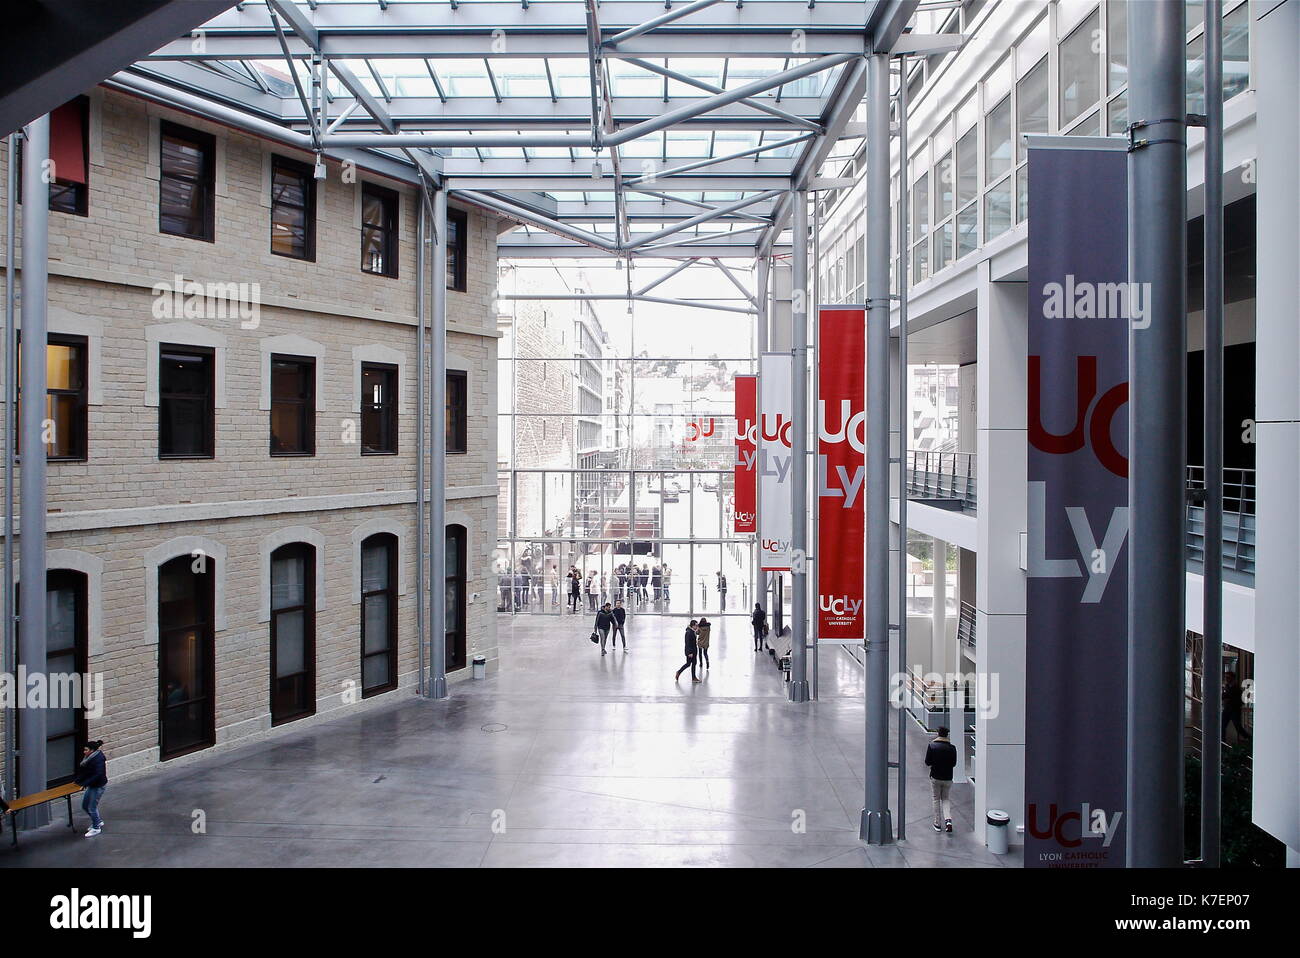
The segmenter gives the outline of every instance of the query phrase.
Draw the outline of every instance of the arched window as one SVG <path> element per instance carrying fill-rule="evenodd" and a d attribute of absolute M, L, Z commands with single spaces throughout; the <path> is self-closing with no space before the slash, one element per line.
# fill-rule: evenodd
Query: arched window
<path fill-rule="evenodd" d="M 445 544 L 446 668 L 448 672 L 463 668 L 466 664 L 466 558 L 467 532 L 465 526 L 449 524 L 446 528 Z"/>
<path fill-rule="evenodd" d="M 87 617 L 88 599 L 87 576 L 82 572 L 64 569 L 54 569 L 47 572 L 47 588 L 46 671 L 49 689 L 69 693 L 75 688 L 80 689 L 80 705 L 87 703 L 84 680 L 88 673 L 87 638 Z M 29 790 L 33 792 L 71 782 L 81 757 L 81 748 L 87 739 L 86 710 L 67 703 L 51 701 L 51 705 L 64 705 L 46 710 L 46 784 L 40 788 L 26 789 L 22 782 L 16 782 L 19 793 Z M 17 726 L 21 725 L 23 709 L 17 709 Z M 69 676 L 82 676 L 74 682 Z M 15 734 L 21 736 L 20 727 Z"/>
<path fill-rule="evenodd" d="M 158 570 L 159 701 L 159 736 L 160 758 L 165 760 L 211 746 L 215 741 L 215 714 L 214 677 L 215 667 L 214 603 L 215 559 L 209 555 L 195 556 L 185 554 L 162 564 Z"/>
<path fill-rule="evenodd" d="M 307 543 L 297 542 L 284 545 L 272 552 L 270 559 L 270 696 L 272 725 L 315 714 L 315 549 Z"/>
<path fill-rule="evenodd" d="M 361 545 L 361 664 L 363 697 L 384 692 L 396 687 L 397 679 L 397 537 L 389 533 L 378 533 L 365 539 Z"/>

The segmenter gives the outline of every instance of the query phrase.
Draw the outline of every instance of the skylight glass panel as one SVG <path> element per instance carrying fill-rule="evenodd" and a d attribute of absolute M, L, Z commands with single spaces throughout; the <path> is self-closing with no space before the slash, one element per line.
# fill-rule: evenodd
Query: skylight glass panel
<path fill-rule="evenodd" d="M 725 88 L 729 90 L 738 88 L 747 84 L 776 75 L 785 69 L 785 61 L 776 59 L 740 58 L 732 58 L 728 66 Z M 774 96 L 776 91 L 772 90 L 758 95 L 765 96 Z"/>
<path fill-rule="evenodd" d="M 430 63 L 448 97 L 493 97 L 494 94 L 485 64 L 480 60 L 472 59 L 430 59 Z"/>
<path fill-rule="evenodd" d="M 502 97 L 550 97 L 550 88 L 546 75 L 545 61 L 539 58 L 535 59 L 493 58 L 491 65 Z"/>
<path fill-rule="evenodd" d="M 618 59 L 606 61 L 612 95 L 616 97 L 661 97 L 663 93 L 663 78 L 634 65 Z"/>
<path fill-rule="evenodd" d="M 590 97 L 590 75 L 587 59 L 566 57 L 553 59 L 549 61 L 557 95 L 561 97 Z"/>
<path fill-rule="evenodd" d="M 688 131 L 667 131 L 667 149 L 669 158 L 680 158 L 687 159 L 708 157 L 709 153 L 710 134 L 706 131 L 700 130 Z"/>

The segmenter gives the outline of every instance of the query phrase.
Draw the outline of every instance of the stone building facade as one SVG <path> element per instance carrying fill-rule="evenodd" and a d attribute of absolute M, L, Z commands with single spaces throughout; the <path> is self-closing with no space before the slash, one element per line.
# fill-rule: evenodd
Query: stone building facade
<path fill-rule="evenodd" d="M 416 235 L 419 193 L 413 184 L 331 160 L 314 187 L 314 258 L 296 259 L 271 252 L 272 157 L 310 164 L 312 157 L 243 132 L 109 90 L 87 92 L 85 214 L 50 211 L 49 329 L 84 351 L 85 458 L 48 462 L 48 565 L 71 572 L 86 669 L 104 677 L 103 715 L 85 718 L 79 734 L 104 740 L 113 777 L 411 694 L 417 678 L 416 603 Z M 479 210 L 464 210 L 464 290 L 448 290 L 448 369 L 463 372 L 465 451 L 447 455 L 447 522 L 459 545 L 448 561 L 453 596 L 463 602 L 462 650 L 448 681 L 468 677 L 474 655 L 498 664 L 491 564 L 496 522 L 497 336 L 493 307 L 498 221 Z M 272 721 L 272 608 L 282 584 L 272 583 L 271 554 L 296 542 L 307 549 L 305 614 L 292 629 L 310 629 L 302 714 L 291 721 Z M 213 138 L 213 239 L 169 235 L 160 230 L 160 141 L 170 124 Z M 168 347 L 193 348 L 211 357 L 212 455 L 205 457 L 160 457 L 160 358 Z M 201 568 L 205 623 L 174 642 L 211 643 L 211 672 L 184 693 L 164 681 L 160 638 L 160 569 L 182 555 Z M 306 362 L 313 449 L 304 455 L 271 455 L 269 437 L 277 356 Z M 387 188 L 395 197 L 395 277 L 361 270 L 363 185 Z M 388 455 L 361 454 L 362 368 L 368 363 L 388 371 L 397 448 Z M 388 626 L 391 686 L 363 696 L 362 660 L 381 628 L 361 636 L 377 575 L 394 626 Z M 172 696 L 200 694 L 211 715 L 195 746 L 166 750 L 160 737 Z M 224 310 L 222 284 L 255 284 L 257 309 Z M 383 542 L 391 561 L 383 571 L 362 570 L 363 543 Z M 208 296 L 168 297 L 167 290 L 201 283 Z"/>

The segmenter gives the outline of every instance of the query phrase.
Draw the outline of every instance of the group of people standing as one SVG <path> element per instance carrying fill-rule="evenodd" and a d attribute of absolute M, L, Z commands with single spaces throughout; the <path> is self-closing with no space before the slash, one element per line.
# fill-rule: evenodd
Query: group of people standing
<path fill-rule="evenodd" d="M 594 613 L 614 603 L 649 602 L 652 595 L 655 602 L 668 600 L 671 583 L 671 570 L 667 564 L 652 567 L 648 565 L 620 564 L 614 572 L 611 583 L 609 575 L 591 570 L 584 576 L 576 566 L 571 566 L 565 577 L 567 585 L 568 609 L 569 613 L 578 613 L 584 596 L 588 612 Z"/>

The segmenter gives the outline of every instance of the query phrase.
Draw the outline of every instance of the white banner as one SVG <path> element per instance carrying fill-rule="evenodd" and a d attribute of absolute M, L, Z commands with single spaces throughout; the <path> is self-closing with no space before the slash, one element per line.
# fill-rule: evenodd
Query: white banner
<path fill-rule="evenodd" d="M 759 440 L 759 566 L 762 571 L 791 571 L 793 562 L 792 545 L 793 520 L 792 515 L 792 382 L 793 358 L 790 353 L 764 353 L 760 356 L 758 385 L 760 417 Z"/>

